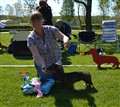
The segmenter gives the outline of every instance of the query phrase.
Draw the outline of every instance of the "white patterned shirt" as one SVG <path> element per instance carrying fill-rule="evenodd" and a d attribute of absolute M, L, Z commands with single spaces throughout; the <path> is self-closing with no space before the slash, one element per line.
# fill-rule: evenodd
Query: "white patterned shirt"
<path fill-rule="evenodd" d="M 33 45 L 35 45 L 37 48 L 39 52 L 45 63 L 47 68 L 53 64 L 56 63 L 61 65 L 61 50 L 56 40 L 55 33 L 56 32 L 59 30 L 55 27 L 53 26 L 43 26 L 44 32 L 44 41 L 40 39 L 35 31 L 32 31 L 28 37 L 27 40 L 27 46 L 29 47 Z M 33 58 L 34 60 L 34 57 Z"/>

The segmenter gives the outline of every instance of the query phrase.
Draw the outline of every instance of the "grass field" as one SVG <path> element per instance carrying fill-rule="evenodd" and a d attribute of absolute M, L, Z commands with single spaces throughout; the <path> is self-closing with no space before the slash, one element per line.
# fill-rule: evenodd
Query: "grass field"
<path fill-rule="evenodd" d="M 63 90 L 59 85 L 55 84 L 52 89 L 48 96 L 38 99 L 34 96 L 24 96 L 21 91 L 20 87 L 23 81 L 19 76 L 19 72 L 24 71 L 29 71 L 30 73 L 30 79 L 34 77 L 36 77 L 36 69 L 34 68 L 0 68 L 0 107 L 120 107 L 120 69 L 106 68 L 99 70 L 95 67 L 86 67 L 82 66 L 84 67 L 65 67 L 65 72 L 80 71 L 88 71 L 91 73 L 94 85 L 96 89 L 96 91 L 91 89 L 85 89 L 84 82 L 78 82 L 74 84 L 75 90 Z M 91 55 L 86 55 L 82 56 L 78 55 L 72 56 L 67 55 L 66 51 L 65 51 L 63 52 L 62 53 L 62 60 L 64 65 L 80 64 L 85 65 L 83 64 L 90 65 L 95 65 L 95 64 L 92 60 L 92 59 Z M 32 59 L 22 58 L 16 58 L 11 54 L 4 53 L 0 54 L 0 65 L 30 65 L 34 64 Z M 0 34 L 0 40 L 4 45 L 8 45 L 10 41 L 10 39 L 14 36 L 7 33 L 2 33 L 4 34 Z M 120 62 L 120 54 L 115 52 L 115 49 L 113 55 L 117 57 L 119 57 L 118 58 Z M 102 33 L 100 31 L 96 31 L 97 35 L 98 34 Z M 73 42 L 77 42 L 77 39 L 72 39 Z M 77 34 L 77 31 L 73 31 L 74 34 Z M 120 31 L 117 32 L 120 34 Z M 83 45 L 80 47 L 83 48 Z"/>

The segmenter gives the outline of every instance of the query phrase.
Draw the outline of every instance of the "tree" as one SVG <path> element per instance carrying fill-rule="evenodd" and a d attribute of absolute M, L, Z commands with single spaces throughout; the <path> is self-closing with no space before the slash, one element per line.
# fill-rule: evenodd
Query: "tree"
<path fill-rule="evenodd" d="M 14 13 L 13 14 L 14 11 L 12 6 L 8 4 L 7 4 L 5 8 L 6 12 L 8 16 L 12 16 Z"/>
<path fill-rule="evenodd" d="M 16 16 L 22 16 L 24 12 L 23 13 L 23 8 L 21 0 L 18 0 L 14 5 L 14 11 Z"/>
<path fill-rule="evenodd" d="M 80 4 L 77 5 L 78 13 L 78 15 L 79 25 L 81 29 L 82 23 L 80 15 Z"/>
<path fill-rule="evenodd" d="M 83 4 L 86 10 L 86 30 L 92 30 L 92 26 L 91 13 L 92 4 L 92 0 L 87 0 L 87 3 L 85 3 L 85 0 L 84 1 L 83 3 L 83 1 L 75 0 L 74 1 L 78 3 Z"/>
<path fill-rule="evenodd" d="M 37 5 L 35 0 L 23 0 L 25 8 L 27 9 L 28 13 L 29 14 L 36 9 Z"/>
<path fill-rule="evenodd" d="M 92 26 L 91 13 L 92 4 L 92 0 L 87 0 L 87 1 L 87 3 L 85 3 L 86 0 L 82 1 L 77 0 L 73 0 L 77 3 L 81 3 L 80 4 L 84 5 L 84 6 L 86 10 L 86 30 L 92 30 Z M 59 2 L 61 0 L 53 0 Z"/>
<path fill-rule="evenodd" d="M 110 15 L 109 9 L 113 11 L 115 16 L 116 16 L 119 23 L 120 15 L 120 0 L 99 0 L 99 6 L 101 9 L 103 13 L 103 19 L 104 21 L 105 17 L 107 14 L 108 12 Z"/>
<path fill-rule="evenodd" d="M 116 10 L 120 10 L 120 1 L 118 0 L 112 0 L 115 2 L 115 6 L 114 9 Z"/>
<path fill-rule="evenodd" d="M 74 4 L 73 0 L 64 0 L 63 3 L 60 14 L 63 20 L 64 19 L 66 21 L 71 22 L 72 18 L 73 20 L 74 14 Z"/>
<path fill-rule="evenodd" d="M 109 1 L 111 0 L 97 0 L 99 1 L 99 5 L 98 5 L 101 12 L 102 18 L 104 20 L 106 19 L 104 18 L 108 15 L 110 6 L 110 2 Z"/>
<path fill-rule="evenodd" d="M 0 6 L 0 15 L 3 15 L 3 8 L 4 7 Z"/>
<path fill-rule="evenodd" d="M 83 5 L 79 3 L 78 5 L 77 3 L 78 15 L 79 24 L 80 28 L 82 24 L 80 13 L 81 12 L 82 12 L 82 15 L 85 16 L 86 11 L 84 6 Z M 84 0 L 84 2 L 86 2 L 88 0 Z M 80 10 L 81 10 L 82 11 L 80 11 Z M 83 0 L 82 0 L 82 1 L 83 1 Z"/>
<path fill-rule="evenodd" d="M 114 13 L 117 18 L 118 22 L 118 26 L 120 27 L 120 1 L 118 0 L 113 0 L 115 3 L 115 5 L 113 9 L 114 11 Z"/>

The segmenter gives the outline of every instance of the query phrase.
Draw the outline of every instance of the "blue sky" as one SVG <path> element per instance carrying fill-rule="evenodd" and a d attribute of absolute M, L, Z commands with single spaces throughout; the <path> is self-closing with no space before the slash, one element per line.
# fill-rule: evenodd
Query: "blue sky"
<path fill-rule="evenodd" d="M 59 15 L 59 13 L 61 9 L 61 5 L 62 5 L 62 0 L 61 0 L 61 2 L 58 4 L 54 2 L 54 0 L 48 0 L 48 4 L 50 5 L 53 11 L 53 15 Z M 100 13 L 98 9 L 98 0 L 93 0 L 93 3 L 92 3 L 92 15 L 99 15 Z M 0 0 L 0 6 L 2 6 L 5 7 L 6 4 L 10 4 L 10 5 L 13 5 L 17 0 Z M 77 6 L 75 5 L 75 14 L 77 14 Z M 36 0 L 37 1 L 37 0 Z M 39 1 L 39 0 L 38 0 Z"/>

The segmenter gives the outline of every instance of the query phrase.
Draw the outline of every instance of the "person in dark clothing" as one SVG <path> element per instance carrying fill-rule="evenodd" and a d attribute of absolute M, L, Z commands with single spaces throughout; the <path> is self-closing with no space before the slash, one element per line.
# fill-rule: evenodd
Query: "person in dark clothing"
<path fill-rule="evenodd" d="M 45 5 L 52 11 L 51 7 L 47 4 Z M 38 6 L 37 5 L 36 10 L 39 10 L 40 6 Z M 46 1 L 47 3 L 47 0 Z"/>
<path fill-rule="evenodd" d="M 52 16 L 51 7 L 47 4 L 46 0 L 40 0 L 39 4 L 39 8 L 38 11 L 42 14 L 44 21 L 43 25 L 53 25 L 52 20 Z"/>
<path fill-rule="evenodd" d="M 48 5 L 49 4 L 46 4 L 47 6 L 51 11 L 52 11 L 51 7 Z M 47 0 L 46 1 L 46 2 L 47 3 Z"/>
<path fill-rule="evenodd" d="M 56 27 L 64 34 L 70 38 L 68 39 L 71 39 L 70 34 L 71 36 L 71 26 L 66 22 L 60 19 L 57 19 L 55 24 L 55 28 Z"/>
<path fill-rule="evenodd" d="M 71 36 L 70 38 L 71 32 L 71 26 L 66 22 L 60 19 L 57 19 L 55 24 L 55 28 L 56 27 L 64 34 L 70 39 L 68 40 L 71 40 Z M 58 40 L 58 43 L 60 43 L 62 51 L 63 49 L 64 51 L 64 46 L 63 42 L 62 42 Z"/>

